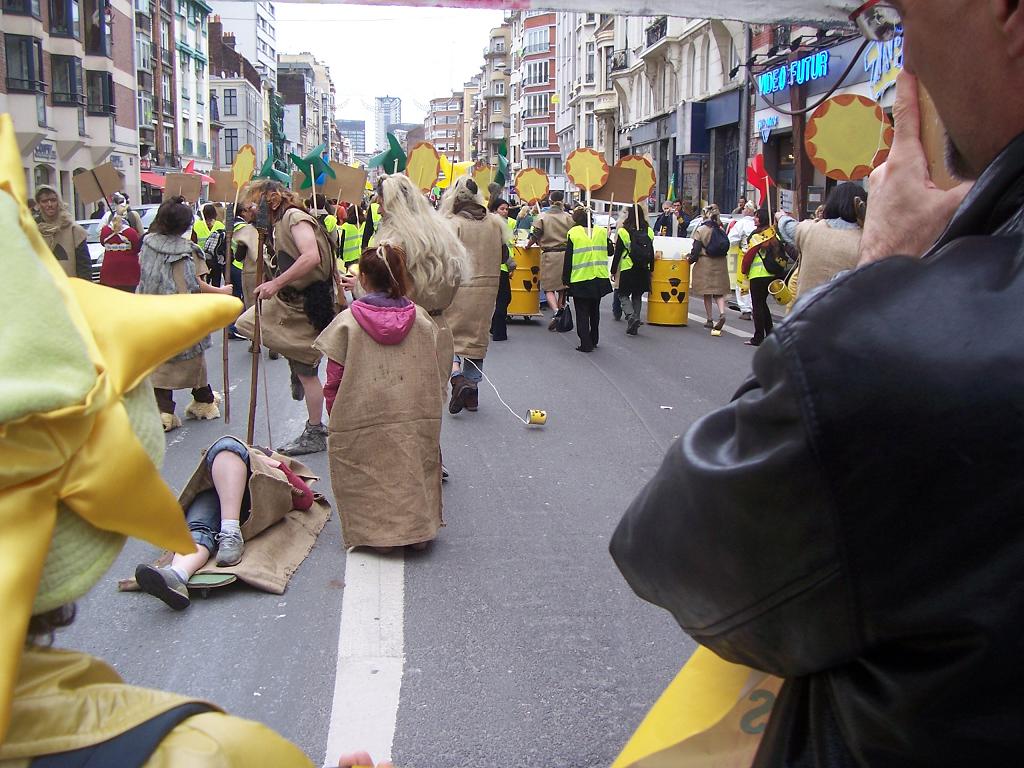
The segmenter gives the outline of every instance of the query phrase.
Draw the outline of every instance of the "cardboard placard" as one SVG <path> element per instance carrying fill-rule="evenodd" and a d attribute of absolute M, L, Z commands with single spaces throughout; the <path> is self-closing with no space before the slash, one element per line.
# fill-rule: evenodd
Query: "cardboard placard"
<path fill-rule="evenodd" d="M 367 172 L 365 168 L 359 169 L 332 161 L 330 165 L 337 175 L 334 179 L 327 177 L 322 188 L 325 195 L 329 198 L 336 199 L 340 202 L 359 204 L 362 200 L 367 179 Z"/>
<path fill-rule="evenodd" d="M 293 171 L 291 174 L 291 190 L 300 196 L 310 196 L 312 193 L 312 187 L 308 188 L 308 192 L 305 192 L 300 188 L 305 179 L 305 174 L 299 171 Z"/>
<path fill-rule="evenodd" d="M 84 205 L 89 205 L 105 199 L 114 193 L 123 189 L 123 179 L 111 163 L 106 163 L 91 170 L 87 170 L 73 176 L 73 184 L 79 201 Z"/>
<path fill-rule="evenodd" d="M 224 202 L 233 202 L 235 197 L 236 192 L 233 174 L 232 170 L 212 170 L 207 173 L 215 182 L 209 185 L 208 198 L 211 201 Z"/>
<path fill-rule="evenodd" d="M 180 195 L 191 204 L 196 204 L 199 199 L 202 182 L 201 177 L 195 174 L 175 173 L 168 173 L 165 179 L 163 201 Z"/>
<path fill-rule="evenodd" d="M 633 199 L 636 181 L 636 171 L 631 168 L 614 166 L 609 169 L 608 179 L 604 185 L 591 193 L 591 199 L 601 201 L 609 202 L 613 200 L 620 203 L 632 203 Z"/>

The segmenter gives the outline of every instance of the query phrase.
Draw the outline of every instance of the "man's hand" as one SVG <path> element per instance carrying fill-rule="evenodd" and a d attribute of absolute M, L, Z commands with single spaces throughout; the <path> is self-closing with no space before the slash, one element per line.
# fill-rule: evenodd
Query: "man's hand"
<path fill-rule="evenodd" d="M 340 281 L 344 290 L 351 292 L 353 291 L 358 281 L 358 276 L 347 272 L 340 275 Z"/>
<path fill-rule="evenodd" d="M 927 160 L 921 138 L 921 121 L 917 78 L 903 71 L 897 82 L 897 96 L 894 110 L 895 132 L 892 148 L 887 161 L 872 172 L 870 179 L 870 196 L 860 251 L 860 265 L 897 255 L 921 257 L 938 238 L 972 186 L 972 182 L 966 182 L 948 191 L 938 188 L 930 179 Z"/>
<path fill-rule="evenodd" d="M 257 286 L 254 293 L 256 300 L 266 300 L 271 298 L 279 292 L 280 286 L 275 278 L 265 282 Z"/>

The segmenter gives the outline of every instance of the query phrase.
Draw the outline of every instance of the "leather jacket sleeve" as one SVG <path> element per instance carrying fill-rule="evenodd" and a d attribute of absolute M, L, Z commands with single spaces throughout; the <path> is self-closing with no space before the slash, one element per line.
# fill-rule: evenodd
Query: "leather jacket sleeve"
<path fill-rule="evenodd" d="M 861 642 L 854 627 L 851 590 L 840 566 L 834 506 L 826 480 L 817 462 L 809 428 L 814 419 L 799 394 L 798 366 L 788 364 L 786 352 L 772 335 L 762 345 L 754 359 L 754 373 L 728 405 L 701 419 L 671 448 L 657 474 L 631 505 L 610 542 L 613 558 L 637 595 L 670 611 L 688 634 L 726 659 L 785 677 L 804 675 L 841 664 L 857 655 Z"/>

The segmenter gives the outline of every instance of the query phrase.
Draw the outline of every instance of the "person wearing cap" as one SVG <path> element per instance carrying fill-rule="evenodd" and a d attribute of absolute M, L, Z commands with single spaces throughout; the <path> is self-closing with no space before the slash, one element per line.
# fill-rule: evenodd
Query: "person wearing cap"
<path fill-rule="evenodd" d="M 609 263 L 612 258 L 612 248 L 605 227 L 593 226 L 591 212 L 588 208 L 582 206 L 575 209 L 572 215 L 575 225 L 568 231 L 563 265 L 562 280 L 568 287 L 568 295 L 572 298 L 576 311 L 576 328 L 580 343 L 576 350 L 590 354 L 599 344 L 600 301 L 603 296 L 612 292 Z"/>
<path fill-rule="evenodd" d="M 41 185 L 36 189 L 35 198 L 40 214 L 38 222 L 39 231 L 50 250 L 67 275 L 87 280 L 91 279 L 92 264 L 88 249 L 86 231 L 74 221 L 68 208 L 55 188 L 48 185 Z"/>
<path fill-rule="evenodd" d="M 60 764 L 219 767 L 262 765 L 309 768 L 311 761 L 294 745 L 259 723 L 227 715 L 214 704 L 187 696 L 127 685 L 110 665 L 86 654 L 51 647 L 52 634 L 73 621 L 74 606 L 104 575 L 131 535 L 159 547 L 186 552 L 193 546 L 176 499 L 158 473 L 164 442 L 152 392 L 144 379 L 163 356 L 186 347 L 230 321 L 239 310 L 238 301 L 226 296 L 142 296 L 68 279 L 52 255 L 33 245 L 39 241 L 25 204 L 23 174 L 10 118 L 1 116 L 0 133 L 0 236 L 5 244 L 5 280 L 0 283 L 0 299 L 6 311 L 0 357 L 0 519 L 5 533 L 0 538 L 0 605 L 0 764 L 43 765 L 42 759 L 72 761 Z"/>

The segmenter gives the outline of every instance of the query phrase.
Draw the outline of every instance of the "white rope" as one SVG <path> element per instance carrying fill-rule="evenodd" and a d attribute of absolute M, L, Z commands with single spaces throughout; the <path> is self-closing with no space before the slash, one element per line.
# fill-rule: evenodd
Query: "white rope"
<path fill-rule="evenodd" d="M 472 364 L 492 388 L 501 403 L 514 417 L 525 425 L 529 426 L 529 421 L 520 416 L 505 402 L 497 388 L 482 369 L 479 368 L 473 360 L 463 357 L 463 361 Z"/>

